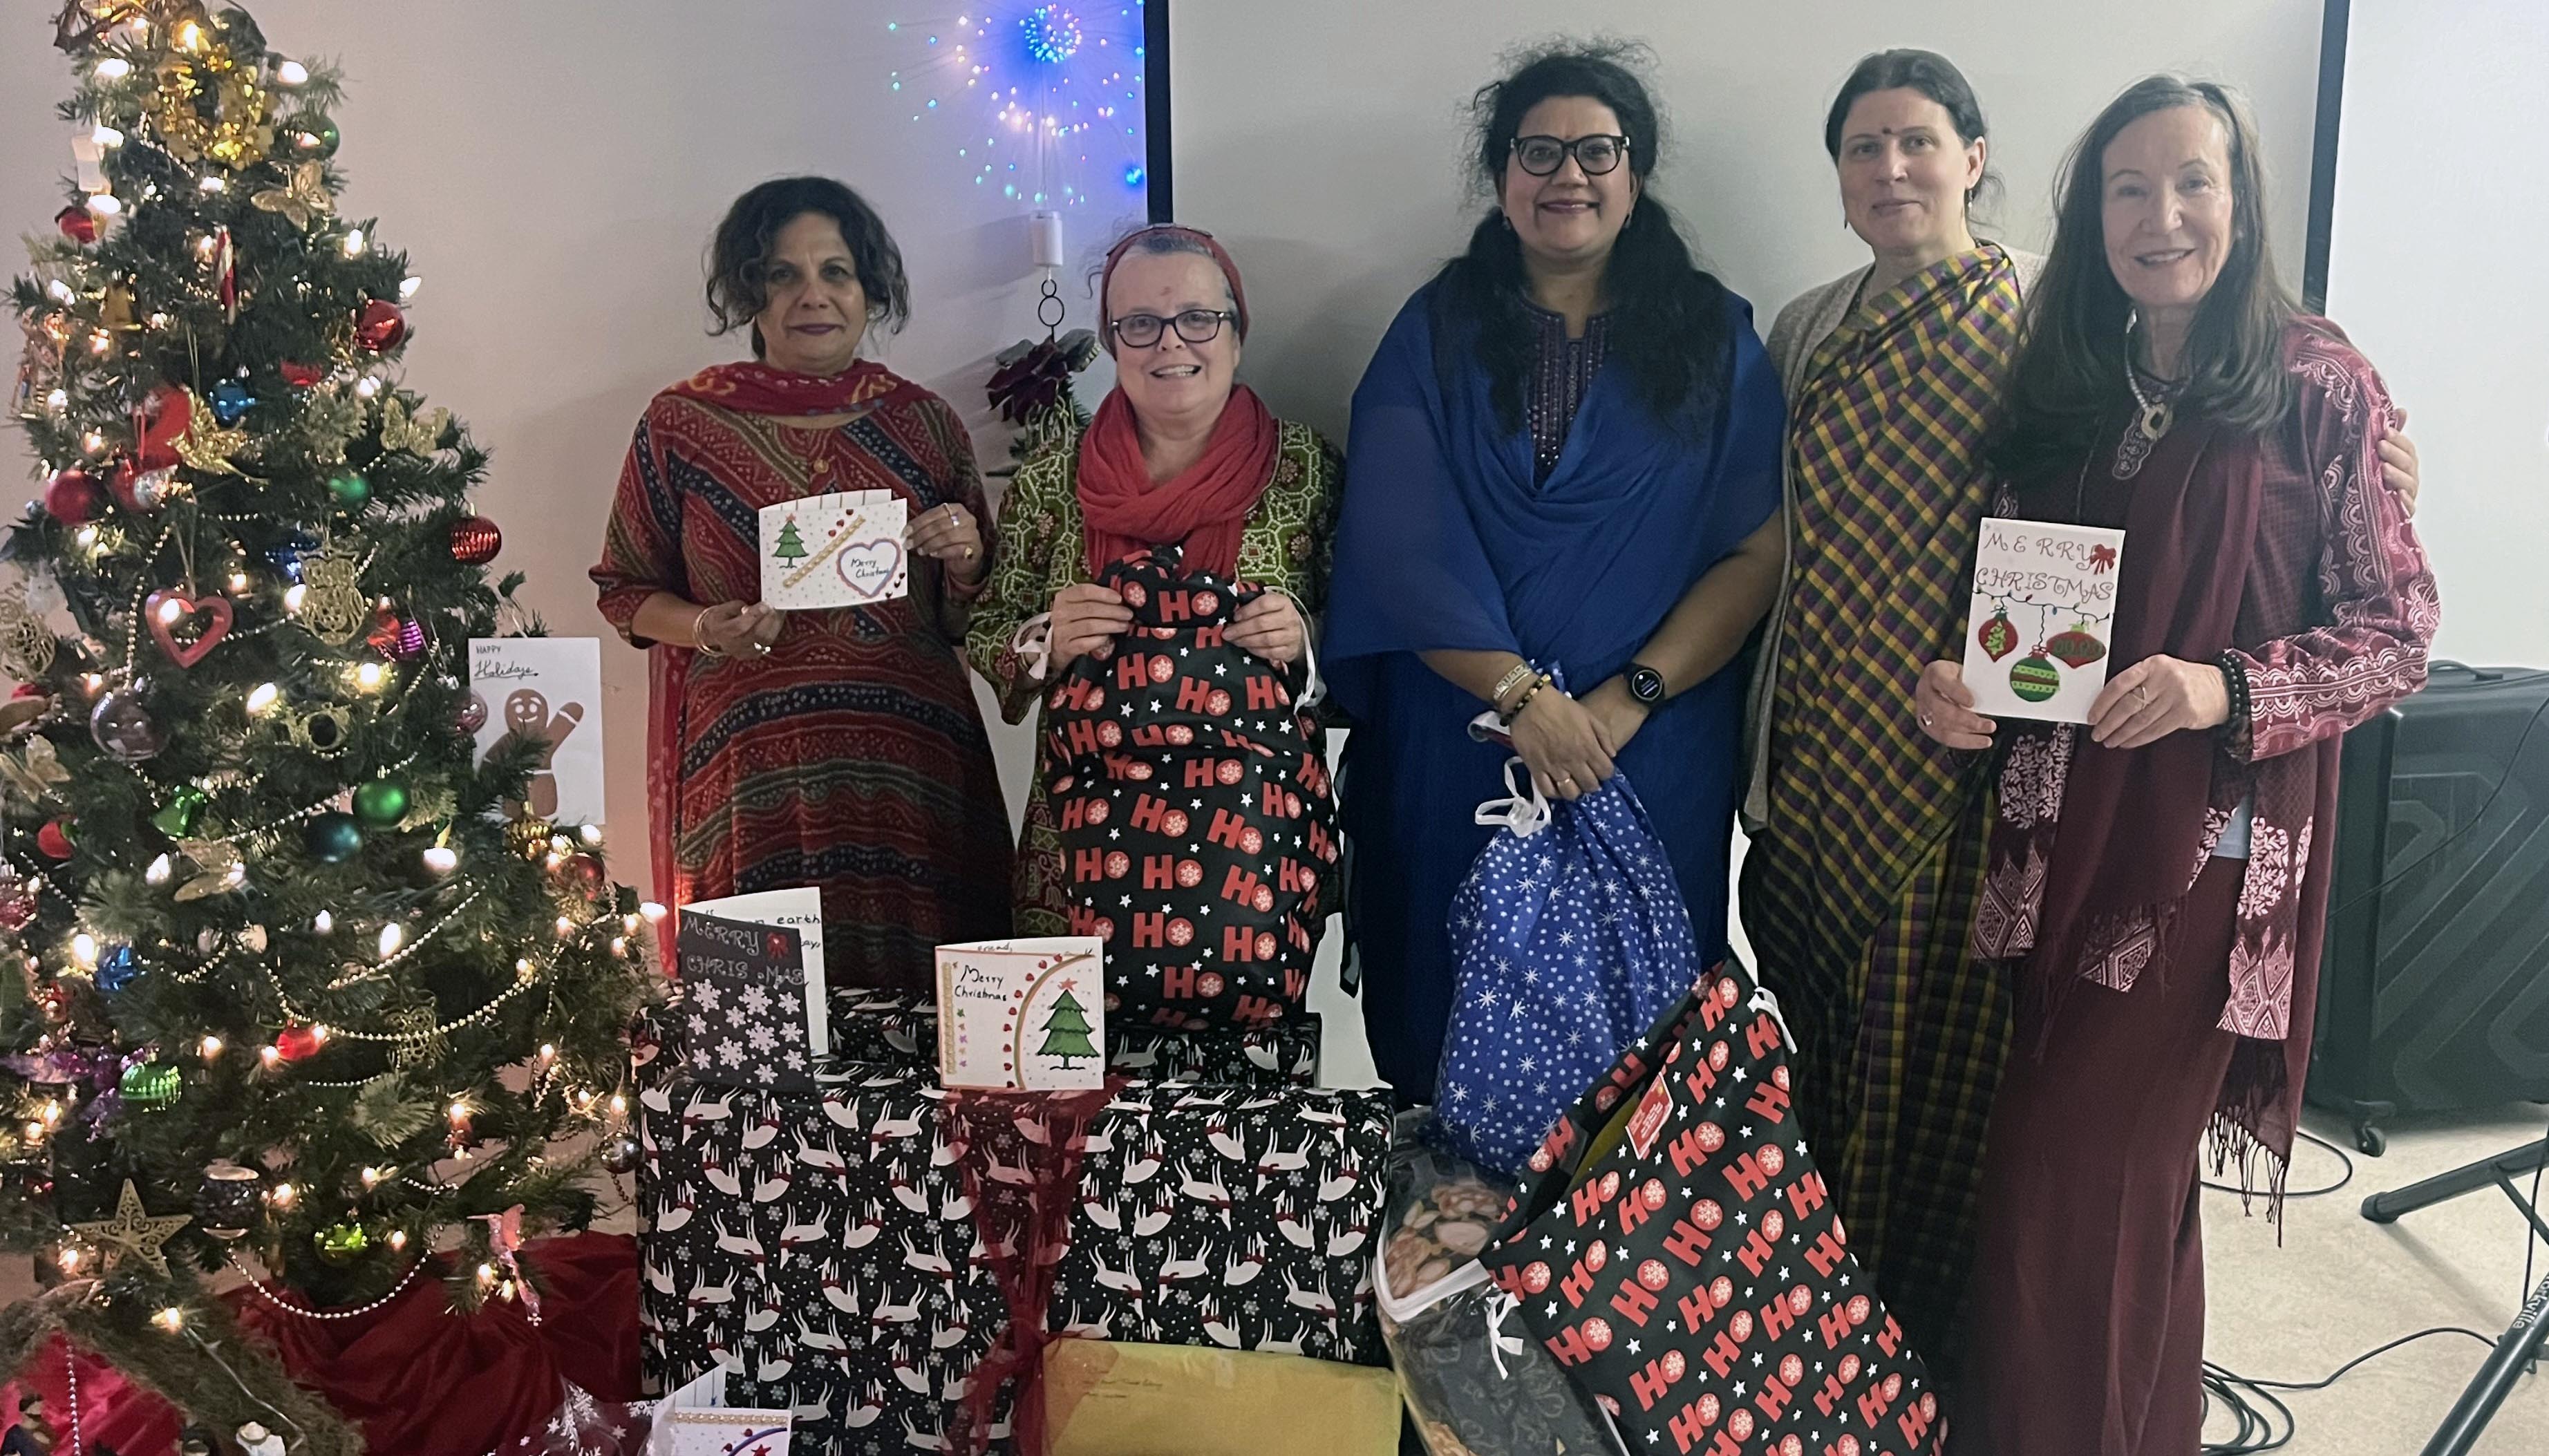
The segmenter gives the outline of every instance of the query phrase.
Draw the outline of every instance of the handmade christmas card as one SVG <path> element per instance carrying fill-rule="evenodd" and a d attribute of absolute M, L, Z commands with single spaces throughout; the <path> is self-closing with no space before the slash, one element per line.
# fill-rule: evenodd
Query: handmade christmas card
<path fill-rule="evenodd" d="M 529 817 L 567 824 L 602 824 L 605 819 L 605 793 L 600 640 L 589 637 L 503 637 L 469 642 L 470 699 L 464 711 L 481 761 L 498 748 L 529 741 L 538 754 L 520 810 Z"/>
<path fill-rule="evenodd" d="M 802 992 L 810 1054 L 819 1057 L 829 1053 L 824 947 L 820 891 L 812 886 L 803 886 L 688 902 L 684 912 L 792 930 L 799 936 L 802 968 Z"/>
<path fill-rule="evenodd" d="M 1981 522 L 1964 656 L 1963 681 L 1975 697 L 1975 710 L 1986 717 L 2083 723 L 2106 681 L 2124 531 L 1993 516 Z"/>
<path fill-rule="evenodd" d="M 691 1076 L 706 1084 L 802 1091 L 815 1088 L 808 1003 L 820 1004 L 820 994 L 808 995 L 800 934 L 796 929 L 721 918 L 686 908 L 680 913 L 676 968 L 682 991 L 681 1004 L 672 1010 Z"/>
<path fill-rule="evenodd" d="M 1093 937 L 1057 937 L 938 947 L 936 957 L 941 1078 L 943 1086 L 997 1090 L 1085 1090 L 1102 1087 L 1106 1071 L 1103 944 Z"/>
<path fill-rule="evenodd" d="M 762 600 L 784 611 L 868 605 L 908 595 L 909 562 L 905 543 L 906 501 L 891 491 L 875 491 L 820 496 L 772 504 L 759 510 Z"/>

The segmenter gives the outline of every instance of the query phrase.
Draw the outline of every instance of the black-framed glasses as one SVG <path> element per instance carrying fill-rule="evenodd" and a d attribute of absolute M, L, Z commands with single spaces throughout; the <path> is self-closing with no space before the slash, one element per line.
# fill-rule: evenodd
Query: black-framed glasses
<path fill-rule="evenodd" d="M 1216 338 L 1226 321 L 1235 321 L 1237 315 L 1231 311 L 1186 310 L 1169 318 L 1146 313 L 1132 314 L 1110 320 L 1109 326 L 1121 345 L 1139 349 L 1157 345 L 1166 329 L 1172 326 L 1180 338 L 1189 344 L 1202 344 Z"/>
<path fill-rule="evenodd" d="M 1559 170 L 1570 152 L 1586 175 L 1601 175 L 1615 170 L 1627 156 L 1631 137 L 1619 135 L 1590 134 L 1568 140 L 1546 135 L 1516 136 L 1510 143 L 1511 152 L 1527 174 L 1546 177 Z"/>

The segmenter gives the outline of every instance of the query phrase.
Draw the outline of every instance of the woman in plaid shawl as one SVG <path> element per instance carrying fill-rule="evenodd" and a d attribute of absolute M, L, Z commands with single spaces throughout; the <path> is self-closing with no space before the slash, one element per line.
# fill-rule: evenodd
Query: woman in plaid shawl
<path fill-rule="evenodd" d="M 1765 983 L 1784 999 L 1800 1043 L 1798 1102 L 1859 1257 L 1937 1371 L 1951 1379 L 1961 1359 L 1962 1307 L 1972 1264 L 1984 1138 L 2010 1036 L 2011 1000 L 2002 978 L 1967 953 L 1982 881 L 1987 807 L 1980 763 L 1933 742 L 1917 725 L 1909 694 L 1925 662 L 1958 655 L 1976 528 L 1992 496 L 1982 452 L 2021 333 L 2021 300 L 2043 261 L 1974 237 L 1968 209 L 1990 180 L 1985 121 L 1970 87 L 1950 61 L 1924 50 L 1870 54 L 1841 87 L 1825 129 L 1850 226 L 1873 251 L 1871 262 L 1788 305 L 1768 340 L 1791 405 L 1786 500 L 1790 573 L 1755 671 L 1742 915 Z M 2381 446 L 2389 482 L 2413 504 L 2413 452 L 2395 434 Z"/>

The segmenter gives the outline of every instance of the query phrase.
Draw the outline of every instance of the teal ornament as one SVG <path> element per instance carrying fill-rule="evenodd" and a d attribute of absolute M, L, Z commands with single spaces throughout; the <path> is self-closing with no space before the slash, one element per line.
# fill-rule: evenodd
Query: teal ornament
<path fill-rule="evenodd" d="M 361 849 L 364 837 L 362 826 L 352 815 L 340 812 L 328 812 L 313 818 L 304 830 L 305 847 L 313 858 L 327 864 L 340 864 L 354 857 Z"/>
<path fill-rule="evenodd" d="M 217 422 L 225 428 L 236 425 L 257 402 L 243 383 L 236 380 L 226 380 L 213 387 L 208 402 Z"/>
<path fill-rule="evenodd" d="M 358 471 L 347 468 L 333 473 L 327 482 L 329 491 L 338 505 L 348 509 L 360 508 L 371 498 L 371 487 L 366 477 Z"/>
<path fill-rule="evenodd" d="M 132 945 L 126 944 L 112 947 L 101 955 L 93 974 L 93 981 L 100 991 L 110 994 L 121 992 L 135 980 L 140 972 L 137 956 Z"/>

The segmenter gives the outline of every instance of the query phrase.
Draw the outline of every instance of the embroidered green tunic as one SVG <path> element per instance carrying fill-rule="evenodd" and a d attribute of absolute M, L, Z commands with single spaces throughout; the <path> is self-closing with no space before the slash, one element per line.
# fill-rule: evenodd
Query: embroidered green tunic
<path fill-rule="evenodd" d="M 1014 478 L 998 511 L 998 543 L 989 587 L 974 608 L 964 651 L 967 661 L 991 684 L 1005 722 L 1018 723 L 1039 703 L 1043 679 L 1034 676 L 1017 640 L 1021 628 L 1048 609 L 1063 587 L 1088 582 L 1084 518 L 1077 493 L 1077 441 L 1059 443 L 1027 459 Z M 1288 592 L 1314 626 L 1326 598 L 1335 514 L 1342 483 L 1342 455 L 1310 426 L 1278 420 L 1279 438 L 1273 475 L 1243 527 L 1238 563 L 1239 579 Z M 1068 931 L 1063 863 L 1046 795 L 1046 750 L 1039 732 L 1036 771 L 1030 783 L 1013 877 L 1017 935 L 1061 935 Z"/>

